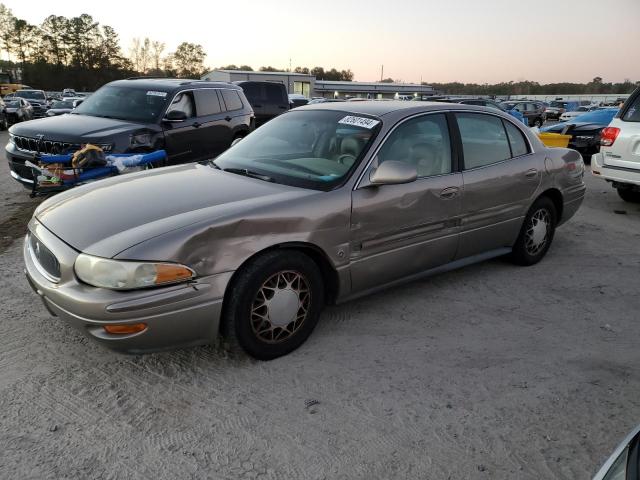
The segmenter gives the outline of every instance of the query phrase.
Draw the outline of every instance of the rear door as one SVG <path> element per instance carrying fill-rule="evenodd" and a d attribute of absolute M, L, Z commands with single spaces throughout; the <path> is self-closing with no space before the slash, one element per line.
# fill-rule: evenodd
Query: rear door
<path fill-rule="evenodd" d="M 445 114 L 435 113 L 419 116 L 401 123 L 387 138 L 377 154 L 378 164 L 390 160 L 406 162 L 416 167 L 418 171 L 418 179 L 412 183 L 396 185 L 371 186 L 354 190 L 352 198 L 352 242 L 351 271 L 353 292 L 361 291 L 405 277 L 449 262 L 454 258 L 458 244 L 459 222 L 461 203 L 462 176 L 455 168 L 455 157 L 452 153 L 448 124 Z"/>
<path fill-rule="evenodd" d="M 464 190 L 462 201 L 461 234 L 457 258 L 462 258 L 503 247 L 510 247 L 515 242 L 527 210 L 540 183 L 544 159 L 533 153 L 523 132 L 511 122 L 490 114 L 465 112 L 455 114 L 461 140 Z"/>
<path fill-rule="evenodd" d="M 228 148 L 231 142 L 231 135 L 230 122 L 226 119 L 227 115 L 226 110 L 223 106 L 216 89 L 207 88 L 205 89 L 199 89 L 194 91 L 196 106 L 198 127 L 198 137 L 200 144 L 200 159 L 210 159 L 215 157 Z"/>

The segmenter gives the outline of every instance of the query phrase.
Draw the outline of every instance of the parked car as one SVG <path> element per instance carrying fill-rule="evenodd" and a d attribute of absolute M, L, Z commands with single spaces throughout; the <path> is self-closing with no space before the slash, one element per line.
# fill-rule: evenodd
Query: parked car
<path fill-rule="evenodd" d="M 521 113 L 524 117 L 526 121 L 525 123 L 529 126 L 541 127 L 546 120 L 546 107 L 539 102 L 529 101 L 508 101 L 501 104 L 506 110 L 515 110 Z"/>
<path fill-rule="evenodd" d="M 592 480 L 640 480 L 640 425 L 628 434 L 609 457 Z"/>
<path fill-rule="evenodd" d="M 277 82 L 263 81 L 236 81 L 235 84 L 241 87 L 253 110 L 255 115 L 256 128 L 290 109 L 289 101 L 286 87 L 282 84 Z"/>
<path fill-rule="evenodd" d="M 33 119 L 33 108 L 30 103 L 22 98 L 16 97 L 5 102 L 5 110 L 9 125 L 11 125 Z"/>
<path fill-rule="evenodd" d="M 79 149 L 81 144 L 91 143 L 102 147 L 104 151 L 113 153 L 146 152 L 161 149 L 167 150 L 169 164 L 198 161 L 212 158 L 228 148 L 234 140 L 248 134 L 254 128 L 254 116 L 249 103 L 239 87 L 227 83 L 205 82 L 197 80 L 136 78 L 108 83 L 88 98 L 69 115 L 51 117 L 12 127 L 6 151 L 12 177 L 31 189 L 33 178 L 31 169 L 24 166 L 24 161 L 32 159 L 35 152 L 52 153 L 66 153 Z"/>
<path fill-rule="evenodd" d="M 309 103 L 309 99 L 303 95 L 299 94 L 289 94 L 288 96 L 290 107 L 291 108 L 295 108 L 301 106 L 307 105 Z"/>
<path fill-rule="evenodd" d="M 574 119 L 575 118 L 586 113 L 597 109 L 599 107 L 588 105 L 590 106 L 586 106 L 582 105 L 584 106 L 579 106 L 576 110 L 562 113 L 559 118 L 560 121 L 563 122 Z"/>
<path fill-rule="evenodd" d="M 6 110 L 6 105 L 2 98 L 0 98 L 0 130 L 7 130 L 9 127 L 9 119 L 8 114 Z"/>
<path fill-rule="evenodd" d="M 207 164 L 192 164 L 132 173 L 125 179 L 107 179 L 50 197 L 35 210 L 23 251 L 28 279 L 52 313 L 78 327 L 86 335 L 112 348 L 135 352 L 214 342 L 220 331 L 258 359 L 272 359 L 299 347 L 313 331 L 325 303 L 341 302 L 406 281 L 502 255 L 509 255 L 517 265 L 532 265 L 542 260 L 550 246 L 557 226 L 567 221 L 578 209 L 584 197 L 584 165 L 578 151 L 545 147 L 534 133 L 503 112 L 468 105 L 373 101 L 330 103 L 299 107 L 269 122 Z"/>
<path fill-rule="evenodd" d="M 508 113 L 523 123 L 528 126 L 526 121 L 524 115 L 515 109 L 507 109 L 501 104 L 489 99 L 477 98 L 466 98 L 444 97 L 436 100 L 444 102 L 483 106 L 496 109 Z"/>
<path fill-rule="evenodd" d="M 23 98 L 29 102 L 33 109 L 33 118 L 41 118 L 45 116 L 47 111 L 49 107 L 49 103 L 45 93 L 43 90 L 33 90 L 21 89 L 14 93 L 14 98 Z"/>
<path fill-rule="evenodd" d="M 562 133 L 573 136 L 569 143 L 569 147 L 577 150 L 582 154 L 584 158 L 588 158 L 600 150 L 601 131 L 608 126 L 618 112 L 619 108 L 606 108 L 588 112 L 576 117 L 569 121 L 542 127 L 540 131 L 545 132 L 558 133 Z"/>
<path fill-rule="evenodd" d="M 640 203 L 640 150 L 639 146 L 640 132 L 640 88 L 637 88 L 626 101 L 619 113 L 601 133 L 601 142 L 600 153 L 592 157 L 592 173 L 603 178 L 615 188 L 622 199 L 628 202 Z"/>
<path fill-rule="evenodd" d="M 46 115 L 50 117 L 64 114 L 69 113 L 75 108 L 74 101 L 72 100 L 62 100 L 53 102 L 51 108 L 48 110 Z"/>
<path fill-rule="evenodd" d="M 546 108 L 545 113 L 547 119 L 559 119 L 562 114 L 569 111 L 577 110 L 580 106 L 579 102 L 575 101 L 568 101 L 557 100 L 550 102 L 550 105 Z"/>

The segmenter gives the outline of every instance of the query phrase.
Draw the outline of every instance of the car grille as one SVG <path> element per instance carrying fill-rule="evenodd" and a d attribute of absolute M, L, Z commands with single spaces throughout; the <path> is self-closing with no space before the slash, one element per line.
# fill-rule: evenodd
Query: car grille
<path fill-rule="evenodd" d="M 39 271 L 49 280 L 55 282 L 60 281 L 60 265 L 54 254 L 39 240 L 33 234 L 29 234 L 28 240 L 31 253 L 34 262 Z"/>
<path fill-rule="evenodd" d="M 73 152 L 81 148 L 80 144 L 76 144 L 52 140 L 42 140 L 37 138 L 20 136 L 14 136 L 13 139 L 17 149 L 22 151 L 31 153 L 62 154 Z"/>

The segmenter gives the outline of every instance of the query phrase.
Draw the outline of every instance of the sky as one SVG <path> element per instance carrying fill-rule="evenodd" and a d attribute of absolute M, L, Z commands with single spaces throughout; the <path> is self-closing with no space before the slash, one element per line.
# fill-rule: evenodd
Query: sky
<path fill-rule="evenodd" d="M 497 83 L 502 81 L 587 82 L 600 75 L 605 82 L 640 81 L 640 0 L 299 0 L 295 1 L 268 0 L 165 2 L 66 0 L 44 1 L 22 0 L 3 0 L 17 17 L 39 25 L 49 14 L 72 16 L 88 13 L 101 23 L 114 27 L 119 34 L 124 54 L 128 54 L 132 38 L 145 37 L 165 42 L 169 53 L 182 41 L 202 44 L 207 53 L 206 65 L 213 68 L 229 64 L 284 68 L 300 66 L 351 69 L 359 82 L 380 80 L 382 64 L 385 76 L 408 83 L 431 82 Z"/>

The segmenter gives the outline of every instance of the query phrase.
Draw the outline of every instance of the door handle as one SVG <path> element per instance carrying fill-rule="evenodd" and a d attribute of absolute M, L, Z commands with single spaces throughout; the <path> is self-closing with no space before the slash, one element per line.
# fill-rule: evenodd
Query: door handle
<path fill-rule="evenodd" d="M 534 168 L 532 168 L 525 173 L 525 176 L 528 178 L 532 178 L 538 175 L 538 170 Z"/>
<path fill-rule="evenodd" d="M 198 122 L 194 122 L 192 125 L 194 126 L 192 127 L 198 128 L 202 125 Z"/>
<path fill-rule="evenodd" d="M 232 120 L 232 117 L 228 116 L 227 115 L 224 119 L 228 122 Z"/>
<path fill-rule="evenodd" d="M 439 195 L 441 199 L 451 199 L 456 197 L 459 191 L 459 187 L 449 187 L 442 190 Z"/>

